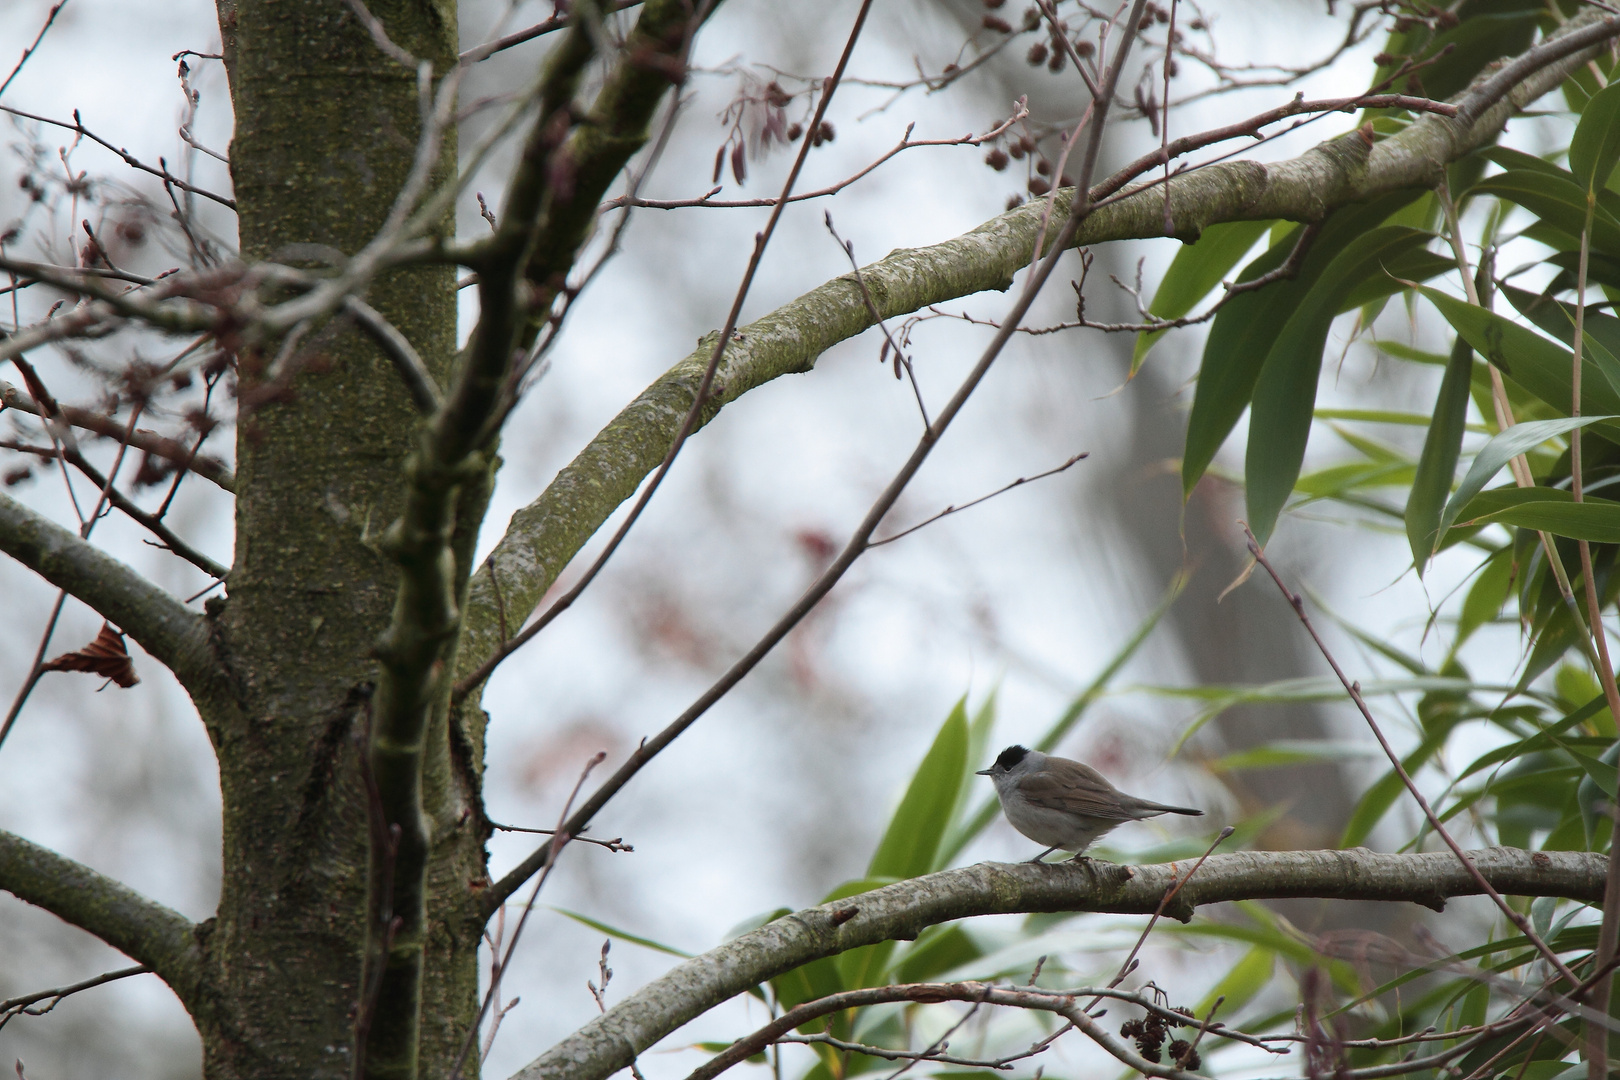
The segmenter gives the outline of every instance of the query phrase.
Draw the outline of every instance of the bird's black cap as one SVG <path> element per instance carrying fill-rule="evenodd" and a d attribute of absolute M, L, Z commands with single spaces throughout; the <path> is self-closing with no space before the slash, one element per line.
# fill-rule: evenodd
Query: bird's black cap
<path fill-rule="evenodd" d="M 1030 751 L 1022 745 L 1014 745 L 1005 749 L 998 757 L 992 768 L 980 771 L 978 775 L 989 775 L 994 770 L 1006 771 L 1014 767 L 1025 758 Z"/>

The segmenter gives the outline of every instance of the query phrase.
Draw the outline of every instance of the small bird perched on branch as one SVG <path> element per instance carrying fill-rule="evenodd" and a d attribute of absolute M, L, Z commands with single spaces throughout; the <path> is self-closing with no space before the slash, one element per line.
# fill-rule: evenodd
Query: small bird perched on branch
<path fill-rule="evenodd" d="M 1144 819 L 1168 813 L 1202 817 L 1203 810 L 1160 804 L 1121 792 L 1092 767 L 1076 761 L 1048 755 L 1014 744 L 1003 751 L 992 766 L 975 774 L 991 777 L 1006 818 L 1022 835 L 1049 847 L 1030 862 L 1040 862 L 1054 850 L 1069 850 L 1077 858 L 1089 845 L 1124 822 Z"/>

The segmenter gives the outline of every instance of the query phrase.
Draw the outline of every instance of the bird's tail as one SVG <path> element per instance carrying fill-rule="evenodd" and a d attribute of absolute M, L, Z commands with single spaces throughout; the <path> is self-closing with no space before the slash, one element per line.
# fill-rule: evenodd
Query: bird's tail
<path fill-rule="evenodd" d="M 1141 809 L 1145 812 L 1144 816 L 1151 816 L 1166 813 L 1171 813 L 1189 816 L 1203 816 L 1204 810 L 1198 809 L 1166 805 L 1143 800 Z"/>

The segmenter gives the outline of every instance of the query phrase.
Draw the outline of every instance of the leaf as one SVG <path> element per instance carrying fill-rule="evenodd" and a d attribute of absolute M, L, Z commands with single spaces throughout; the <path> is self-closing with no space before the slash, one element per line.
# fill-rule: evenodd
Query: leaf
<path fill-rule="evenodd" d="M 1569 179 L 1574 175 L 1553 162 L 1512 148 L 1501 146 L 1494 146 L 1482 151 L 1484 157 L 1502 167 L 1503 171 L 1526 170 Z"/>
<path fill-rule="evenodd" d="M 1474 352 L 1460 334 L 1453 347 L 1436 401 L 1431 422 L 1419 460 L 1405 511 L 1406 530 L 1417 573 L 1421 577 L 1441 535 L 1441 515 L 1454 480 L 1466 423 Z"/>
<path fill-rule="evenodd" d="M 1556 177 L 1543 171 L 1512 170 L 1486 179 L 1473 187 L 1473 195 L 1494 195 L 1523 207 L 1548 224 L 1572 237 L 1579 237 L 1586 224 L 1587 191 L 1568 173 Z M 1592 223 L 1591 244 L 1611 254 L 1620 254 L 1620 226 L 1610 208 L 1613 201 L 1599 194 Z"/>
<path fill-rule="evenodd" d="M 1385 269 L 1387 273 L 1370 275 L 1353 288 L 1345 299 L 1340 302 L 1338 313 L 1342 314 L 1399 292 L 1404 288 L 1401 281 L 1424 281 L 1456 269 L 1456 260 L 1420 248 L 1390 259 Z M 1363 318 L 1363 325 L 1371 325 L 1373 317 Z"/>
<path fill-rule="evenodd" d="M 1241 1008 L 1259 994 L 1270 982 L 1273 975 L 1277 953 L 1266 946 L 1256 945 L 1229 971 L 1194 1010 L 1201 1017 L 1208 1013 L 1218 999 L 1224 998 L 1223 1015 L 1229 1015 Z"/>
<path fill-rule="evenodd" d="M 1446 355 L 1422 351 L 1397 342 L 1381 340 L 1376 340 L 1371 343 L 1380 351 L 1395 358 L 1427 365 L 1445 367 L 1450 363 Z"/>
<path fill-rule="evenodd" d="M 1506 488 L 1482 492 L 1461 509 L 1459 515 L 1468 525 L 1499 524 L 1548 532 L 1560 536 L 1597 543 L 1620 543 L 1620 503 L 1594 499 L 1576 503 L 1569 491 L 1535 487 L 1526 489 Z"/>
<path fill-rule="evenodd" d="M 969 771 L 968 756 L 969 731 L 965 695 L 951 710 L 913 776 L 868 866 L 867 879 L 908 879 L 932 871 Z M 847 952 L 837 959 L 843 982 L 853 988 L 881 983 L 887 960 L 895 945 L 888 941 Z"/>
<path fill-rule="evenodd" d="M 1242 769 L 1270 768 L 1322 762 L 1340 762 L 1377 753 L 1377 749 L 1366 744 L 1326 740 L 1276 740 L 1263 745 L 1229 754 L 1208 763 L 1206 767 L 1210 772 L 1219 773 Z"/>
<path fill-rule="evenodd" d="M 639 945 L 652 950 L 685 959 L 689 959 L 696 955 L 645 937 L 638 936 L 577 912 L 564 908 L 553 906 L 552 910 L 612 938 Z"/>
<path fill-rule="evenodd" d="M 1188 425 L 1182 471 L 1184 496 L 1190 493 L 1251 401 L 1264 361 L 1288 317 L 1294 313 L 1323 271 L 1348 244 L 1418 197 L 1419 191 L 1406 190 L 1338 209 L 1326 219 L 1294 277 L 1229 300 L 1214 320 L 1206 342 Z M 1283 265 L 1297 241 L 1289 234 L 1248 264 L 1238 278 L 1248 282 Z"/>
<path fill-rule="evenodd" d="M 1462 482 L 1447 503 L 1441 517 L 1439 531 L 1442 535 L 1458 518 L 1460 512 L 1511 459 L 1534 448 L 1547 440 L 1593 423 L 1617 418 L 1613 416 L 1586 416 L 1582 417 L 1521 423 L 1493 437 L 1477 454 Z"/>
<path fill-rule="evenodd" d="M 1511 545 L 1506 545 L 1488 558 L 1485 565 L 1466 595 L 1459 615 L 1452 648 L 1453 653 L 1481 626 L 1495 619 L 1506 600 L 1514 569 Z"/>
<path fill-rule="evenodd" d="M 1620 394 L 1620 319 L 1600 313 L 1588 306 L 1583 325 L 1583 358 L 1596 365 L 1612 389 Z M 1501 291 L 1518 311 L 1544 331 L 1573 349 L 1576 311 L 1575 306 L 1506 285 Z"/>
<path fill-rule="evenodd" d="M 1590 191 L 1602 190 L 1607 184 L 1610 174 L 1620 156 L 1620 85 L 1611 85 L 1590 98 L 1583 111 L 1569 147 L 1568 158 L 1571 171 L 1578 182 Z"/>
<path fill-rule="evenodd" d="M 1399 775 L 1392 768 L 1370 787 L 1354 809 L 1339 842 L 1342 849 L 1361 845 L 1399 796 L 1405 793 L 1406 788 Z M 1427 733 L 1417 748 L 1401 760 L 1409 776 L 1428 761 L 1445 743 L 1451 730 L 1449 725 Z"/>
<path fill-rule="evenodd" d="M 1299 476 L 1309 435 L 1322 358 L 1328 332 L 1343 299 L 1366 279 L 1384 275 L 1384 266 L 1393 259 L 1427 243 L 1433 234 L 1405 227 L 1380 227 L 1355 238 L 1318 277 L 1273 342 L 1259 371 L 1253 394 L 1246 462 L 1246 484 L 1249 527 L 1262 545 L 1266 542 Z"/>
<path fill-rule="evenodd" d="M 41 671 L 88 672 L 109 679 L 122 688 L 132 687 L 139 682 L 124 642 L 124 635 L 105 621 L 95 639 L 82 649 L 63 654 L 41 665 Z"/>
<path fill-rule="evenodd" d="M 868 866 L 867 878 L 912 878 L 931 871 L 967 766 L 968 724 L 964 697 L 954 705 L 913 777 Z"/>
<path fill-rule="evenodd" d="M 1243 221 L 1218 224 L 1205 228 L 1195 243 L 1182 245 L 1166 271 L 1149 307 L 1149 313 L 1159 319 L 1172 320 L 1184 316 L 1218 285 L 1273 223 L 1269 221 Z M 1151 348 L 1166 331 L 1137 334 L 1130 367 L 1131 378 L 1137 373 Z"/>

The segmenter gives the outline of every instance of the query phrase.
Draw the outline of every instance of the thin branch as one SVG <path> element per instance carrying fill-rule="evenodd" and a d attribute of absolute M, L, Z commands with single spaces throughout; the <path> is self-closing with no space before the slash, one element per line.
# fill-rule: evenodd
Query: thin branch
<path fill-rule="evenodd" d="M 571 841 L 598 845 L 614 852 L 631 852 L 635 850 L 633 846 L 623 842 L 623 838 L 602 839 L 584 836 L 574 836 Z M 502 824 L 491 821 L 489 826 L 498 831 L 543 835 L 555 835 L 557 830 L 530 828 Z"/>
<path fill-rule="evenodd" d="M 0 111 L 26 119 L 71 131 L 96 143 L 120 157 L 125 165 L 159 178 L 163 182 L 193 194 L 201 196 L 235 211 L 237 207 L 234 199 L 194 186 L 169 172 L 166 168 L 155 168 L 140 161 L 123 148 L 117 147 L 83 126 L 77 110 L 74 111 L 74 121 L 70 123 L 30 113 L 0 104 Z"/>
<path fill-rule="evenodd" d="M 1110 989 L 1118 987 L 1135 967 L 1136 956 L 1158 922 L 1174 899 L 1201 868 L 1218 846 L 1237 831 L 1229 825 L 1221 829 L 1204 854 L 1197 860 L 1184 877 L 1178 878 L 1173 886 L 1166 891 L 1163 898 L 1112 980 L 1107 984 Z M 1088 1013 L 1097 1005 L 1102 997 L 1098 996 L 1085 1006 Z"/>
<path fill-rule="evenodd" d="M 1348 679 L 1314 626 L 1304 608 L 1303 599 L 1287 587 L 1246 524 L 1243 530 L 1251 556 L 1265 569 L 1288 602 L 1369 726 L 1402 782 L 1433 828 L 1484 893 L 1490 898 L 1513 925 L 1519 929 L 1553 969 L 1573 988 L 1581 982 L 1539 935 L 1526 917 L 1512 908 L 1482 874 L 1446 829 L 1408 773 L 1398 754 L 1392 748 L 1362 697 L 1359 684 Z"/>
<path fill-rule="evenodd" d="M 774 233 L 812 144 L 807 135 L 764 229 L 756 234 L 753 250 L 742 280 L 736 292 L 724 326 L 713 347 L 690 408 L 658 468 L 622 524 L 578 582 L 532 624 L 502 646 L 456 686 L 456 698 L 462 698 L 484 682 L 492 671 L 507 657 L 538 634 L 582 595 L 618 548 L 660 486 L 688 437 L 697 427 L 718 367 L 737 326 L 737 321 L 766 248 Z M 864 0 L 833 74 L 828 78 L 808 131 L 817 130 L 842 78 L 850 56 L 864 26 L 872 0 Z"/>
<path fill-rule="evenodd" d="M 987 494 L 960 505 L 950 505 L 927 519 L 890 536 L 870 541 L 867 545 L 868 549 L 891 543 L 919 530 L 947 516 L 973 507 L 1022 485 L 1064 472 L 1080 461 L 1089 457 L 1089 452 L 1082 452 L 1072 456 L 1060 465 L 1029 477 L 1021 477 Z"/>
<path fill-rule="evenodd" d="M 978 146 L 1003 134 L 1027 115 L 1027 106 L 1021 97 L 1012 115 L 984 133 L 951 139 L 910 139 L 911 126 L 899 143 L 857 172 L 831 185 L 813 191 L 791 194 L 786 201 L 794 203 L 828 197 L 836 194 L 865 177 L 902 152 L 920 147 Z M 694 199 L 674 200 L 653 200 L 626 196 L 607 201 L 600 206 L 602 212 L 628 207 L 660 209 L 664 210 L 701 207 L 714 208 L 762 208 L 776 206 L 778 198 L 766 198 L 747 200 L 715 200 L 711 197 L 722 189 L 716 186 L 703 196 Z M 806 131 L 813 131 L 816 121 L 812 121 Z"/>
<path fill-rule="evenodd" d="M 542 21 L 522 30 L 485 43 L 460 53 L 459 62 L 464 65 L 481 62 L 502 51 L 566 27 L 569 20 L 569 14 L 563 13 Z M 639 4 L 643 0 L 610 0 L 602 5 L 605 11 L 616 12 Z"/>
<path fill-rule="evenodd" d="M 235 475 L 220 459 L 197 454 L 195 450 L 177 441 L 147 430 L 136 430 L 128 435 L 128 445 L 173 463 L 182 471 L 193 472 L 226 491 L 235 492 Z M 108 438 L 122 440 L 125 436 L 126 424 L 102 413 L 69 405 L 59 405 L 59 417 L 68 424 Z M 36 416 L 40 415 L 38 408 L 12 384 L 0 379 L 0 409 L 9 408 Z"/>
<path fill-rule="evenodd" d="M 908 459 L 884 489 L 840 553 L 781 618 L 697 700 L 653 738 L 645 741 L 591 797 L 567 825 L 569 832 L 582 832 L 592 819 L 643 766 L 679 736 L 755 668 L 832 589 L 865 550 L 875 532 L 990 369 L 1009 340 L 1012 332 L 1005 325 L 993 338 L 976 364 L 919 440 Z M 1079 179 L 1079 191 L 1086 191 L 1100 151 L 1108 104 L 1137 30 L 1147 0 L 1135 0 L 1121 41 L 1103 79 L 1104 94 L 1093 116 Z M 1007 317 L 1008 326 L 1015 326 L 1029 310 L 1088 214 L 1088 205 L 1083 198 L 1075 200 L 1047 253 L 1031 273 Z M 487 890 L 484 899 L 487 914 L 545 865 L 546 849 L 539 849 Z M 701 387 L 695 401 L 701 405 L 706 387 Z"/>
<path fill-rule="evenodd" d="M 851 273 L 861 293 L 869 312 L 885 341 L 884 349 L 880 356 L 880 364 L 884 355 L 893 354 L 897 379 L 902 367 L 912 389 L 925 429 L 930 425 L 930 418 L 916 378 L 912 361 L 892 335 L 861 274 L 859 264 L 855 257 L 853 242 L 845 240 L 838 234 L 829 211 L 824 211 L 824 221 L 826 228 L 843 250 L 852 268 Z"/>
<path fill-rule="evenodd" d="M 420 356 L 407 337 L 366 302 L 353 295 L 344 300 L 343 308 L 380 348 L 393 364 L 421 413 L 429 416 L 437 411 L 443 402 L 442 392 Z"/>
<path fill-rule="evenodd" d="M 6 831 L 0 830 L 0 888 L 90 933 L 151 970 L 167 984 L 195 1016 L 208 1005 L 199 997 L 204 983 L 204 960 L 195 925 L 179 914 L 136 893 L 128 887 L 85 866 Z"/>
<path fill-rule="evenodd" d="M 0 1029 L 18 1015 L 37 1016 L 51 1012 L 62 1000 L 77 993 L 130 977 L 153 972 L 151 968 L 143 964 L 112 971 L 72 984 L 34 992 L 17 997 L 0 1001 Z"/>
<path fill-rule="evenodd" d="M 499 962 L 493 963 L 491 983 L 482 1001 L 478 1015 L 470 1027 L 462 1047 L 450 1070 L 449 1080 L 459 1080 L 461 1071 L 476 1043 L 478 1030 L 498 995 L 502 978 L 508 969 L 520 937 L 540 892 L 563 849 L 575 838 L 568 833 L 564 826 L 574 802 L 590 772 L 606 758 L 606 753 L 598 751 L 584 766 L 559 814 L 557 827 L 553 832 L 546 869 L 538 877 Z"/>
<path fill-rule="evenodd" d="M 37 49 L 68 0 L 61 0 L 52 6 L 43 25 L 33 41 L 23 52 L 19 60 L 4 81 L 0 83 L 0 97 L 3 95 Z"/>
<path fill-rule="evenodd" d="M 1611 716 L 1620 716 L 1620 690 L 1616 684 L 1589 543 L 1580 538 L 1578 548 L 1583 578 L 1586 624 L 1596 651 L 1595 666 Z M 1580 237 L 1572 359 L 1572 418 L 1581 416 L 1582 373 L 1585 318 L 1585 298 L 1596 191 L 1588 188 L 1585 220 Z M 1599 968 L 1607 965 L 1615 958 L 1620 937 L 1620 814 L 1613 815 L 1604 911 L 1594 961 Z M 1587 1024 L 1589 1080 L 1602 1080 L 1608 1068 L 1609 1033 L 1603 1026 Z M 1569 435 L 1573 502 L 1583 502 L 1582 434 L 1578 428 Z M 1590 1005 L 1599 1015 L 1608 1015 L 1613 979 L 1604 977 L 1595 987 Z"/>

